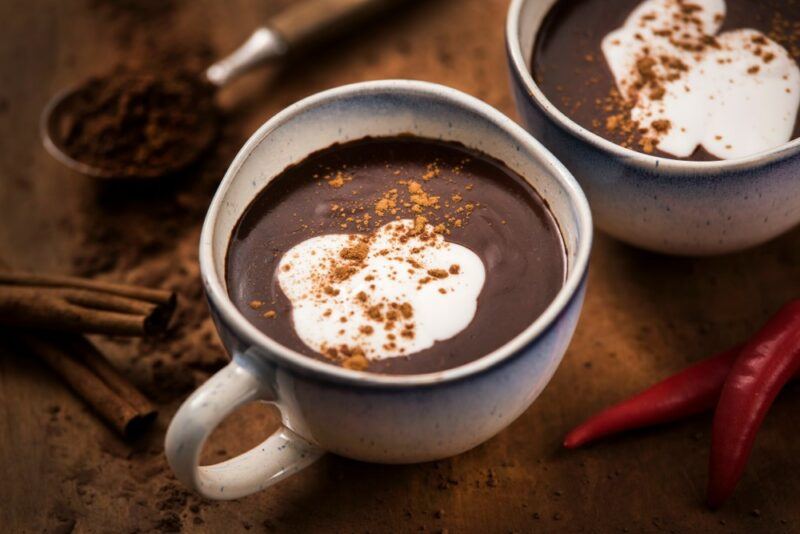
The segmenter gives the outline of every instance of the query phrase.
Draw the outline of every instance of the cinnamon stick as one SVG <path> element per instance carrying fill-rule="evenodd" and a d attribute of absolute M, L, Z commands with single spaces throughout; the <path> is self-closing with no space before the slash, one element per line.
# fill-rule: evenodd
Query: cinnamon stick
<path fill-rule="evenodd" d="M 166 331 L 176 305 L 176 296 L 173 292 L 64 276 L 41 275 L 16 272 L 0 272 L 0 323 L 12 326 L 49 330 L 129 336 L 155 335 Z"/>
<path fill-rule="evenodd" d="M 141 435 L 156 419 L 157 411 L 147 398 L 112 366 L 94 345 L 83 336 L 71 334 L 48 334 L 48 340 L 41 334 L 22 333 L 15 336 L 15 340 L 24 348 L 42 360 L 54 371 L 107 422 L 125 439 L 133 439 Z"/>
<path fill-rule="evenodd" d="M 176 297 L 174 292 L 164 290 L 147 288 L 139 286 L 114 283 L 83 278 L 57 275 L 47 275 L 16 271 L 0 271 L 0 285 L 20 285 L 25 286 L 87 289 L 153 303 L 161 305 L 174 305 Z"/>

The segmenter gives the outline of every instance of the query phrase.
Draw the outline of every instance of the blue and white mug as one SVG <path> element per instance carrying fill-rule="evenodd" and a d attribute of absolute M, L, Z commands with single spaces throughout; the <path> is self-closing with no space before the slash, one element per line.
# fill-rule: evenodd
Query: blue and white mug
<path fill-rule="evenodd" d="M 730 253 L 758 245 L 789 231 L 800 223 L 800 138 L 770 150 L 746 158 L 708 162 L 686 161 L 648 155 L 617 145 L 573 121 L 546 97 L 529 70 L 535 42 L 549 11 L 558 0 L 511 0 L 506 23 L 506 42 L 512 89 L 518 111 L 527 129 L 560 159 L 579 181 L 588 196 L 598 228 L 616 238 L 638 247 L 662 253 L 693 256 L 703 256 Z"/>
<path fill-rule="evenodd" d="M 571 339 L 582 306 L 593 225 L 587 201 L 573 177 L 547 150 L 515 123 L 485 103 L 450 88 L 418 81 L 391 80 L 353 84 L 320 93 L 294 104 L 268 121 L 249 139 L 230 166 L 212 202 L 203 227 L 200 246 L 200 266 L 211 312 L 232 361 L 190 396 L 175 415 L 166 435 L 166 456 L 179 480 L 210 499 L 232 499 L 256 492 L 308 466 L 327 451 L 361 461 L 384 463 L 412 463 L 441 459 L 469 450 L 494 436 L 526 410 L 551 379 Z M 562 231 L 567 257 L 567 274 L 563 287 L 548 308 L 520 334 L 495 351 L 462 366 L 437 372 L 406 376 L 385 375 L 349 370 L 313 359 L 278 344 L 246 320 L 230 300 L 226 287 L 225 261 L 232 230 L 249 204 L 284 168 L 331 144 L 372 136 L 391 136 L 401 134 L 455 141 L 499 159 L 522 176 L 546 200 Z M 211 432 L 234 409 L 253 400 L 276 404 L 282 416 L 282 427 L 260 445 L 243 454 L 215 465 L 199 466 L 200 449 Z"/>

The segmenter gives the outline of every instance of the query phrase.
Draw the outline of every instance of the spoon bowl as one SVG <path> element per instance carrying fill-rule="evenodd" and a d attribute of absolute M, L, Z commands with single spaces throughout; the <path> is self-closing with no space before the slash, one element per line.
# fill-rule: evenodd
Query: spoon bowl
<path fill-rule="evenodd" d="M 52 157 L 73 171 L 96 178 L 113 178 L 113 175 L 106 170 L 81 162 L 68 155 L 60 141 L 61 136 L 57 134 L 58 127 L 57 122 L 58 112 L 66 101 L 74 97 L 81 85 L 76 85 L 62 90 L 50 99 L 43 110 L 40 120 L 40 133 L 44 147 Z"/>
<path fill-rule="evenodd" d="M 173 158 L 167 162 L 137 164 L 129 163 L 113 168 L 78 159 L 72 155 L 64 143 L 74 125 L 74 121 L 70 116 L 69 110 L 86 93 L 88 84 L 94 79 L 64 89 L 53 97 L 44 108 L 40 120 L 40 133 L 44 147 L 51 156 L 71 170 L 93 178 L 106 180 L 127 179 L 155 179 L 182 170 L 198 159 L 201 154 L 210 146 L 216 136 L 219 124 L 217 110 L 213 108 L 201 110 L 203 122 L 206 127 L 197 131 L 191 144 L 186 144 L 179 157 Z M 197 93 L 202 91 L 201 82 L 198 81 Z"/>

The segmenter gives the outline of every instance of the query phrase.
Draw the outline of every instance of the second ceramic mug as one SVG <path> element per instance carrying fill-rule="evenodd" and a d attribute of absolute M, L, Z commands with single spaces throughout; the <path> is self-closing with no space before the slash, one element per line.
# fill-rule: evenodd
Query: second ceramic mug
<path fill-rule="evenodd" d="M 394 80 L 361 83 L 330 90 L 305 99 L 273 117 L 252 136 L 231 164 L 209 208 L 201 236 L 200 267 L 212 314 L 232 361 L 191 395 L 175 415 L 166 435 L 166 455 L 180 481 L 209 498 L 232 499 L 258 491 L 309 465 L 326 451 L 362 461 L 386 463 L 412 463 L 446 458 L 479 445 L 507 426 L 529 407 L 552 377 L 571 339 L 582 306 L 593 225 L 586 199 L 572 176 L 552 155 L 515 123 L 485 103 L 454 90 L 430 83 Z M 225 286 L 225 256 L 234 225 L 257 194 L 286 167 L 329 145 L 370 136 L 390 136 L 400 134 L 455 141 L 499 159 L 526 179 L 545 200 L 559 224 L 567 254 L 567 276 L 563 287 L 545 312 L 524 331 L 491 354 L 456 368 L 421 375 L 393 376 L 355 371 L 320 362 L 279 345 L 247 321 L 230 300 Z M 234 409 L 252 400 L 274 403 L 282 414 L 282 428 L 252 450 L 217 465 L 198 466 L 200 451 L 210 432 Z"/>
<path fill-rule="evenodd" d="M 662 253 L 696 256 L 730 253 L 763 243 L 797 226 L 800 222 L 800 137 L 768 151 L 741 159 L 709 162 L 684 161 L 644 154 L 618 145 L 577 124 L 548 99 L 536 83 L 530 69 L 535 41 L 551 8 L 560 0 L 511 0 L 506 26 L 506 41 L 512 88 L 519 113 L 529 131 L 544 143 L 573 172 L 589 197 L 597 227 L 613 236 L 636 246 Z M 613 2 L 606 2 L 610 9 L 621 9 Z"/>

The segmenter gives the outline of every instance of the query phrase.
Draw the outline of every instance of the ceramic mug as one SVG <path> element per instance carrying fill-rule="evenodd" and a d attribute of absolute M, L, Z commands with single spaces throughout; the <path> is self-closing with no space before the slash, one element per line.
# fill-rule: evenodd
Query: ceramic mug
<path fill-rule="evenodd" d="M 515 420 L 536 399 L 556 370 L 572 336 L 582 306 L 592 233 L 590 212 L 583 192 L 566 169 L 543 147 L 515 123 L 485 103 L 452 89 L 424 82 L 395 80 L 360 83 L 322 92 L 293 105 L 269 120 L 249 139 L 230 166 L 210 206 L 201 234 L 200 267 L 211 313 L 232 361 L 194 392 L 175 414 L 166 436 L 166 456 L 179 480 L 210 499 L 234 499 L 260 490 L 306 467 L 326 451 L 366 462 L 409 463 L 435 460 L 459 454 L 484 442 Z M 564 285 L 550 306 L 526 329 L 503 346 L 475 361 L 445 371 L 407 376 L 384 375 L 350 370 L 312 359 L 278 344 L 248 322 L 232 303 L 226 290 L 225 258 L 233 227 L 253 199 L 286 167 L 329 145 L 370 136 L 392 136 L 402 134 L 455 141 L 501 160 L 527 180 L 547 202 L 560 227 L 566 248 L 567 272 Z M 227 414 L 251 400 L 276 404 L 282 416 L 282 427 L 261 444 L 244 454 L 215 465 L 197 465 L 203 442 Z"/>
<path fill-rule="evenodd" d="M 612 236 L 637 246 L 659 252 L 683 255 L 708 255 L 732 252 L 765 242 L 800 224 L 800 139 L 752 157 L 733 160 L 708 162 L 683 161 L 647 155 L 620 146 L 575 123 L 548 100 L 534 80 L 529 68 L 535 41 L 546 15 L 557 0 L 511 0 L 506 25 L 507 56 L 512 79 L 511 83 L 518 109 L 528 129 L 572 171 L 586 192 L 598 227 Z"/>

